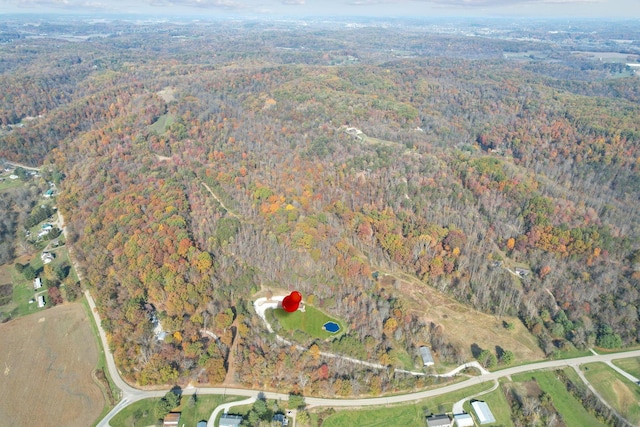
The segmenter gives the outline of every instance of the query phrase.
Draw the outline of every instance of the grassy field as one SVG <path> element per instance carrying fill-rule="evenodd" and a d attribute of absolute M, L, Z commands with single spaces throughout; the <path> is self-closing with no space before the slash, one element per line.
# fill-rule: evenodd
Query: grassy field
<path fill-rule="evenodd" d="M 292 332 L 299 330 L 315 338 L 324 339 L 338 335 L 342 333 L 344 329 L 343 324 L 336 319 L 330 317 L 326 314 L 310 305 L 306 305 L 304 313 L 300 310 L 290 313 L 280 309 L 273 310 L 273 314 L 279 322 L 283 329 Z M 340 325 L 340 330 L 336 333 L 331 333 L 324 330 L 323 325 L 329 321 L 335 322 Z"/>
<path fill-rule="evenodd" d="M 200 420 L 208 420 L 215 408 L 220 404 L 244 399 L 242 397 L 232 396 L 206 395 L 197 396 L 195 405 L 189 404 L 190 396 L 186 396 L 182 397 L 180 406 L 173 411 L 176 412 L 181 412 L 180 424 L 186 426 L 195 426 Z M 161 398 L 151 398 L 142 400 L 128 406 L 115 416 L 110 422 L 113 427 L 134 427 L 161 426 L 162 422 L 155 417 L 155 408 Z"/>
<path fill-rule="evenodd" d="M 491 388 L 493 383 L 487 382 L 450 393 L 424 400 L 417 404 L 407 405 L 397 405 L 373 409 L 353 410 L 341 410 L 326 419 L 322 425 L 324 427 L 350 427 L 354 426 L 365 427 L 383 426 L 388 427 L 422 426 L 426 424 L 425 416 L 434 413 L 450 412 L 454 403 L 465 397 L 474 395 L 480 392 Z"/>
<path fill-rule="evenodd" d="M 74 426 L 92 425 L 102 412 L 105 402 L 101 391 L 91 377 L 98 361 L 98 348 L 87 319 L 87 314 L 79 303 L 59 306 L 39 313 L 14 320 L 0 326 L 0 363 L 3 373 L 0 389 L 0 413 L 3 425 Z"/>
<path fill-rule="evenodd" d="M 0 192 L 21 186 L 24 182 L 23 180 L 17 179 L 13 180 L 9 178 L 10 173 L 2 176 L 5 180 L 0 181 Z"/>
<path fill-rule="evenodd" d="M 640 358 L 631 358 L 615 360 L 614 359 L 613 364 L 622 369 L 628 373 L 636 377 L 636 378 L 640 378 Z"/>
<path fill-rule="evenodd" d="M 603 397 L 613 407 L 630 422 L 635 425 L 640 425 L 640 387 L 625 378 L 603 363 L 590 363 L 582 366 L 582 369 L 587 379 L 591 384 Z"/>
<path fill-rule="evenodd" d="M 567 427 L 584 427 L 582 426 L 604 427 L 605 425 L 601 423 L 583 407 L 581 403 L 567 391 L 565 387 L 556 377 L 554 371 L 540 371 L 533 374 L 540 388 L 545 392 L 552 396 L 553 405 L 562 416 Z"/>

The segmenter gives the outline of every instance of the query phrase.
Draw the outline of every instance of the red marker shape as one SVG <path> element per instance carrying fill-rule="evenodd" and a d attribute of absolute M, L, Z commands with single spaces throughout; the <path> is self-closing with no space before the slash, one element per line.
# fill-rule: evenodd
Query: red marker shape
<path fill-rule="evenodd" d="M 284 297 L 282 304 L 283 309 L 288 312 L 295 312 L 299 307 L 300 301 L 301 303 L 302 295 L 297 291 L 293 291 L 292 293 Z"/>

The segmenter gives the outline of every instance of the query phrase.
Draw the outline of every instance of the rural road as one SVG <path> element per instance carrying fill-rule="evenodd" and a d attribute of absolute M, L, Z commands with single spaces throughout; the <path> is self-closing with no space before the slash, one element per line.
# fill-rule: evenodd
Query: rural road
<path fill-rule="evenodd" d="M 383 397 L 352 399 L 336 399 L 305 397 L 305 401 L 308 406 L 346 407 L 359 407 L 383 405 L 416 401 L 463 389 L 470 386 L 516 374 L 544 369 L 555 369 L 569 366 L 577 369 L 580 364 L 595 362 L 608 363 L 616 359 L 635 357 L 640 357 L 640 350 L 624 352 L 592 355 L 568 359 L 546 361 L 513 367 L 480 375 L 461 382 L 430 390 Z M 102 341 L 109 371 L 114 382 L 122 391 L 122 400 L 97 425 L 101 427 L 109 425 L 109 421 L 123 408 L 136 401 L 151 397 L 163 397 L 167 390 L 161 391 L 148 391 L 135 389 L 122 380 L 116 367 L 106 339 L 103 329 L 99 327 L 100 337 Z M 195 392 L 199 395 L 208 394 L 233 395 L 251 398 L 256 398 L 261 394 L 269 399 L 288 400 L 288 394 L 235 388 L 206 387 L 186 388 L 183 394 L 190 394 Z M 87 290 L 86 295 L 97 325 L 101 324 L 95 307 L 95 303 Z M 209 421 L 208 426 L 212 427 L 215 420 L 213 413 Z M 225 408 L 220 407 L 215 415 Z"/>
<path fill-rule="evenodd" d="M 374 406 L 409 402 L 437 396 L 489 381 L 496 381 L 500 378 L 520 373 L 546 369 L 553 369 L 571 366 L 580 374 L 578 366 L 585 363 L 600 362 L 611 364 L 611 360 L 633 357 L 640 357 L 640 350 L 624 352 L 592 355 L 568 359 L 546 361 L 513 367 L 493 372 L 483 371 L 481 375 L 464 381 L 435 389 L 383 397 L 352 399 L 336 399 L 305 397 L 305 402 L 309 406 L 344 407 L 355 407 Z M 107 367 L 113 382 L 122 392 L 121 400 L 96 426 L 101 427 L 110 426 L 109 421 L 121 410 L 133 402 L 148 398 L 164 396 L 168 390 L 149 391 L 136 389 L 125 382 L 121 377 L 114 360 L 93 299 L 89 291 L 85 291 L 85 295 L 97 326 L 104 351 Z M 220 387 L 188 387 L 183 390 L 183 395 L 198 394 L 236 395 L 254 399 L 261 395 L 269 399 L 288 400 L 288 394 L 278 393 L 256 390 Z M 268 308 L 274 308 L 278 303 L 275 297 L 271 302 L 257 300 L 254 305 L 259 315 L 266 322 L 264 311 Z M 214 410 L 207 424 L 210 427 L 214 427 L 215 417 L 223 410 L 234 405 L 222 405 Z"/>
<path fill-rule="evenodd" d="M 384 405 L 388 404 L 410 402 L 440 395 L 463 389 L 470 386 L 489 381 L 495 382 L 500 378 L 520 373 L 546 369 L 555 369 L 569 366 L 575 369 L 581 377 L 585 380 L 579 368 L 580 364 L 595 362 L 602 362 L 612 366 L 611 360 L 633 357 L 640 357 L 640 350 L 603 354 L 598 354 L 570 359 L 546 361 L 513 367 L 493 372 L 480 371 L 482 375 L 457 383 L 431 390 L 381 397 L 358 399 L 333 399 L 305 397 L 306 404 L 310 406 L 349 407 L 358 407 Z M 107 368 L 113 382 L 121 391 L 121 400 L 102 420 L 97 423 L 97 427 L 110 426 L 109 421 L 119 412 L 131 403 L 147 398 L 164 396 L 168 390 L 149 391 L 136 389 L 125 382 L 118 371 L 96 308 L 95 303 L 88 289 L 85 294 L 92 314 L 96 323 L 104 352 Z M 288 400 L 288 394 L 277 393 L 255 390 L 216 387 L 210 388 L 187 387 L 183 391 L 183 395 L 200 394 L 234 395 L 248 397 L 251 401 L 261 395 L 269 399 Z M 210 427 L 214 427 L 216 415 L 234 405 L 226 404 L 220 406 L 214 410 L 207 424 Z M 260 304 L 255 303 L 255 307 L 260 317 L 268 324 L 263 312 L 272 304 Z M 59 211 L 59 225 L 63 226 L 64 220 Z M 638 380 L 626 373 L 621 373 L 631 380 Z M 72 258 L 72 263 L 80 275 L 76 264 Z M 66 237 L 66 227 L 61 227 Z M 322 354 L 329 357 L 336 355 Z M 214 193 L 203 183 L 212 194 Z M 219 199 L 221 205 L 226 208 Z M 616 371 L 621 371 L 615 367 Z"/>

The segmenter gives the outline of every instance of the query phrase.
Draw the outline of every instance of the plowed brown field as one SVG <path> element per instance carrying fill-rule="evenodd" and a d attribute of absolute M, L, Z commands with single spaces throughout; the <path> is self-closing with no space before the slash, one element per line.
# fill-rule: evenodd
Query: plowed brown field
<path fill-rule="evenodd" d="M 31 426 L 88 426 L 93 424 L 101 413 L 105 403 L 101 390 L 92 379 L 92 373 L 98 362 L 98 347 L 85 312 L 79 302 L 49 309 L 0 325 L 0 425 Z"/>

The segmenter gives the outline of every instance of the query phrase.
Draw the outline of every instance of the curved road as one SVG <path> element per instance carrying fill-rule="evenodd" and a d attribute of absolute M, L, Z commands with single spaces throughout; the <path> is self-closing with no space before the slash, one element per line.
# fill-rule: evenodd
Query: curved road
<path fill-rule="evenodd" d="M 544 369 L 554 369 L 568 366 L 576 368 L 581 364 L 595 362 L 607 363 L 616 359 L 632 357 L 640 357 L 640 350 L 625 352 L 593 355 L 568 359 L 546 361 L 513 367 L 480 375 L 461 382 L 430 390 L 383 397 L 352 399 L 333 399 L 305 397 L 305 402 L 310 406 L 353 407 L 374 406 L 415 401 L 459 390 L 474 385 L 489 381 L 495 381 L 503 377 L 520 373 Z M 164 396 L 167 390 L 159 391 L 147 391 L 135 389 L 123 381 L 116 367 L 97 313 L 93 299 L 87 290 L 86 295 L 94 317 L 96 321 L 104 349 L 109 371 L 114 382 L 122 391 L 122 399 L 97 426 L 107 426 L 110 419 L 123 408 L 129 404 L 146 398 Z M 288 394 L 236 388 L 204 387 L 202 388 L 187 388 L 183 393 L 188 394 L 196 392 L 200 395 L 205 394 L 235 395 L 251 398 L 257 398 L 260 393 L 269 399 L 288 400 Z M 207 426 L 213 426 L 215 418 L 213 413 Z M 220 407 L 220 409 L 216 409 L 215 416 L 225 408 Z"/>
<path fill-rule="evenodd" d="M 332 399 L 305 397 L 305 402 L 310 406 L 349 407 L 373 406 L 414 401 L 436 396 L 455 391 L 477 384 L 489 381 L 496 381 L 500 378 L 519 373 L 545 369 L 554 369 L 568 366 L 572 367 L 580 374 L 579 364 L 601 362 L 608 364 L 618 371 L 620 370 L 611 363 L 612 360 L 631 357 L 640 357 L 640 350 L 624 352 L 601 354 L 561 360 L 546 361 L 513 367 L 493 372 L 488 372 L 481 370 L 481 375 L 461 382 L 430 390 L 383 397 L 356 399 Z M 168 390 L 151 391 L 136 389 L 125 382 L 118 371 L 96 308 L 95 303 L 88 289 L 85 294 L 99 332 L 108 370 L 113 382 L 121 391 L 121 399 L 118 403 L 97 425 L 98 427 L 109 426 L 109 421 L 122 409 L 132 403 L 143 399 L 164 396 Z M 232 388 L 203 388 L 187 387 L 183 392 L 183 396 L 195 393 L 202 394 L 234 395 L 248 397 L 247 402 L 252 402 L 260 395 L 269 399 L 288 400 L 288 394 L 277 393 L 255 390 Z M 213 427 L 217 414 L 239 402 L 221 405 L 214 410 L 207 425 Z M 254 305 L 258 314 L 267 322 L 267 327 L 271 329 L 263 313 L 269 305 L 263 303 Z M 62 215 L 58 212 L 61 228 L 66 236 L 66 229 Z M 77 267 L 75 260 L 71 260 L 73 265 Z M 20 165 L 26 169 L 36 169 L 27 167 Z M 629 378 L 630 374 L 622 373 Z"/>

